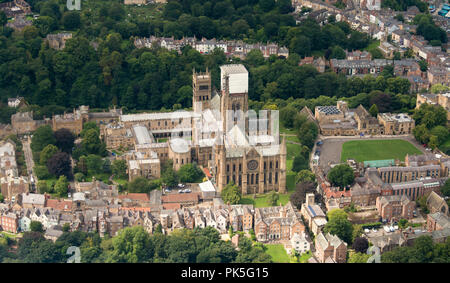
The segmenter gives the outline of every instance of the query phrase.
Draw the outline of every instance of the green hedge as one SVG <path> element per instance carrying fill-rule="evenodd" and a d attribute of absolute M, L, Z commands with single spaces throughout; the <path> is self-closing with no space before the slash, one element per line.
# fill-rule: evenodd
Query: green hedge
<path fill-rule="evenodd" d="M 382 223 L 380 222 L 372 222 L 374 223 L 369 223 L 363 224 L 361 225 L 363 229 L 365 229 L 378 228 L 382 226 Z"/>

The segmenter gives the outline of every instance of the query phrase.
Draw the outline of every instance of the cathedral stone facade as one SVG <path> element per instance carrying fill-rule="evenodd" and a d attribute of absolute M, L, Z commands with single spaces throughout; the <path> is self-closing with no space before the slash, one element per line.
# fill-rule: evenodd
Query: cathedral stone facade
<path fill-rule="evenodd" d="M 169 159 L 173 161 L 173 166 L 176 171 L 185 164 L 194 162 L 211 172 L 213 181 L 220 192 L 228 184 L 233 183 L 240 187 L 243 194 L 261 193 L 274 190 L 280 192 L 286 192 L 286 145 L 284 139 L 281 143 L 278 135 L 277 114 L 268 111 L 259 113 L 248 109 L 248 72 L 242 64 L 232 64 L 221 66 L 221 86 L 219 91 L 213 90 L 211 80 L 211 74 L 208 70 L 198 73 L 193 70 L 193 112 L 184 111 L 167 113 L 149 113 L 121 115 L 119 123 L 125 128 L 121 131 L 130 133 L 134 138 L 134 148 L 126 156 L 152 156 L 152 163 L 157 163 L 156 159 L 164 162 Z M 137 168 L 140 164 L 144 164 L 149 161 L 133 161 L 134 170 L 129 170 L 130 174 L 144 171 Z M 114 144 L 118 147 L 118 137 L 110 136 L 107 131 L 103 133 L 108 145 L 108 140 L 114 139 Z M 144 176 L 157 178 L 160 174 L 155 174 Z M 121 138 L 127 136 L 120 133 Z"/>

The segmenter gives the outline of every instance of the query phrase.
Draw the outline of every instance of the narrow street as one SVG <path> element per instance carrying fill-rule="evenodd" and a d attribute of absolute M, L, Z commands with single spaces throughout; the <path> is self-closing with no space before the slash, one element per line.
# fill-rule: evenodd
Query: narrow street
<path fill-rule="evenodd" d="M 30 181 L 31 180 L 33 180 L 33 183 L 36 184 L 37 184 L 37 180 L 38 181 L 34 173 L 34 162 L 32 153 L 30 145 L 31 143 L 31 138 L 28 136 L 27 138 L 23 139 L 22 144 L 23 142 L 23 148 L 25 160 Z M 33 184 L 32 184 L 32 185 L 33 188 Z"/>

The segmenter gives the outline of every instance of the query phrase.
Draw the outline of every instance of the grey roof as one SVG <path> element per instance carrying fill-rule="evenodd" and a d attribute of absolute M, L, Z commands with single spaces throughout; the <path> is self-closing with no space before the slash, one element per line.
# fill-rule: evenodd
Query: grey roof
<path fill-rule="evenodd" d="M 24 193 L 22 195 L 22 203 L 30 204 L 43 205 L 45 204 L 45 196 L 42 194 Z"/>

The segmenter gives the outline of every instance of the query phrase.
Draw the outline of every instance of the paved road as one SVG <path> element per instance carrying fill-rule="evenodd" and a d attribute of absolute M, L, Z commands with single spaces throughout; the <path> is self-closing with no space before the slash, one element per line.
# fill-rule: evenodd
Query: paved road
<path fill-rule="evenodd" d="M 324 169 L 325 172 L 327 172 L 331 164 L 340 163 L 341 154 L 342 150 L 342 144 L 347 141 L 352 140 L 372 140 L 395 139 L 400 139 L 405 140 L 411 143 L 417 147 L 421 151 L 425 153 L 427 152 L 422 145 L 421 145 L 415 140 L 413 136 L 407 135 L 400 136 L 380 136 L 368 137 L 350 136 L 328 137 L 322 137 L 318 138 L 323 141 L 323 145 L 316 148 L 321 151 L 319 162 L 319 166 Z"/>
<path fill-rule="evenodd" d="M 34 173 L 34 162 L 30 145 L 31 141 L 31 139 L 29 138 L 25 138 L 22 143 L 23 144 L 23 148 L 25 160 L 27 166 L 27 170 L 29 175 L 30 180 L 32 175 L 33 177 L 33 178 L 36 184 L 37 184 L 37 180 L 38 181 L 35 174 Z"/>

